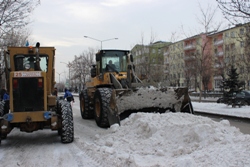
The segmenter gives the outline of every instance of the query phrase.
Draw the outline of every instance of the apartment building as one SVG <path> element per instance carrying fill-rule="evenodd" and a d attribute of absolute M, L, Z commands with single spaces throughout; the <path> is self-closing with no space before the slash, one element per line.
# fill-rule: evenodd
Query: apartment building
<path fill-rule="evenodd" d="M 193 36 L 173 43 L 160 41 L 149 45 L 137 45 L 131 50 L 135 57 L 135 64 L 137 64 L 137 72 L 141 76 L 148 78 L 151 78 L 155 81 L 160 81 L 165 82 L 170 86 L 188 86 L 190 91 L 198 91 L 202 90 L 221 91 L 221 81 L 229 76 L 227 74 L 232 65 L 237 68 L 237 72 L 239 73 L 239 80 L 244 81 L 245 83 L 245 89 L 250 89 L 250 23 L 242 24 L 217 32 L 201 33 Z"/>
<path fill-rule="evenodd" d="M 136 72 L 140 79 L 146 79 L 149 81 L 160 82 L 164 80 L 164 54 L 163 56 L 165 45 L 166 47 L 169 43 L 170 42 L 158 41 L 157 42 L 149 44 L 150 45 L 141 45 L 137 44 L 132 48 L 131 52 L 134 57 L 134 63 L 136 66 Z"/>
<path fill-rule="evenodd" d="M 213 90 L 220 90 L 220 84 L 223 79 L 228 77 L 227 74 L 232 65 L 236 68 L 239 75 L 239 80 L 245 82 L 245 89 L 250 89 L 250 76 L 249 74 L 250 70 L 250 66 L 249 43 L 249 23 L 246 24 L 239 24 L 235 26 L 219 32 L 209 35 L 212 40 L 212 49 L 214 56 L 213 55 L 214 63 L 214 74 L 211 81 L 213 85 Z"/>

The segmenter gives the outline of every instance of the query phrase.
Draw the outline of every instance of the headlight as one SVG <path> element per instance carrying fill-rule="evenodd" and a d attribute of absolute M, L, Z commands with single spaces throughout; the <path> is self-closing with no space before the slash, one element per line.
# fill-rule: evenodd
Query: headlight
<path fill-rule="evenodd" d="M 26 70 L 30 69 L 30 64 L 25 64 L 25 68 Z"/>

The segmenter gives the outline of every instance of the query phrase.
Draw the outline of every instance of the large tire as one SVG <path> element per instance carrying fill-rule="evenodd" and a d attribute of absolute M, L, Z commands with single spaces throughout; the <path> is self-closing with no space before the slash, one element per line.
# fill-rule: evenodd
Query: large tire
<path fill-rule="evenodd" d="M 95 91 L 94 98 L 94 110 L 95 120 L 98 126 L 104 128 L 110 127 L 110 125 L 108 119 L 108 108 L 112 91 L 112 89 L 110 88 L 99 88 Z"/>
<path fill-rule="evenodd" d="M 61 142 L 64 143 L 69 143 L 73 142 L 74 138 L 74 133 L 73 116 L 72 109 L 70 103 L 66 101 L 62 101 L 61 104 L 61 126 L 62 126 L 61 130 L 57 131 L 61 133 Z"/>
<path fill-rule="evenodd" d="M 92 108 L 92 111 L 89 103 L 89 98 L 87 93 L 87 89 L 85 89 L 81 92 L 80 97 L 80 109 L 81 115 L 83 119 L 89 119 L 94 118 L 94 113 Z"/>
<path fill-rule="evenodd" d="M 0 101 L 0 117 L 4 117 L 3 116 L 5 112 L 4 113 L 4 108 L 5 102 L 4 101 Z"/>

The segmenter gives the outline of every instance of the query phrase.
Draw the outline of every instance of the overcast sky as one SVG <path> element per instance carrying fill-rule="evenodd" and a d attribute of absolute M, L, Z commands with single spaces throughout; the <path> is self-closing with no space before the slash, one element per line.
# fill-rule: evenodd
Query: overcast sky
<path fill-rule="evenodd" d="M 30 41 L 40 42 L 42 46 L 54 46 L 56 49 L 56 73 L 66 72 L 66 75 L 61 73 L 60 81 L 68 77 L 68 69 L 65 64 L 59 62 L 68 62 L 73 61 L 75 55 L 79 56 L 82 52 L 90 47 L 99 49 L 101 46 L 101 42 L 83 37 L 88 36 L 100 40 L 119 38 L 116 40 L 102 41 L 102 49 L 126 49 L 130 50 L 136 44 L 141 43 L 143 35 L 144 39 L 144 44 L 148 44 L 152 35 L 156 41 L 170 41 L 172 32 L 177 32 L 181 37 L 181 27 L 183 26 L 186 33 L 199 33 L 203 31 L 202 27 L 198 23 L 197 16 L 201 15 L 199 7 L 199 2 L 205 10 L 209 4 L 216 8 L 217 2 L 214 0 L 129 0 L 45 0 L 41 0 L 41 4 L 37 7 L 33 13 L 33 22 L 30 27 L 32 33 Z M 218 9 L 218 20 L 223 19 Z M 56 80 L 58 81 L 59 76 L 57 73 Z"/>

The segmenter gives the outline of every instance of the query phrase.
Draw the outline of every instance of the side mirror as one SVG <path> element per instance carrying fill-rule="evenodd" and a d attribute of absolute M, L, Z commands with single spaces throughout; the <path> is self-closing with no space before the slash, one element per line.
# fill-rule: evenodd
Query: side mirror
<path fill-rule="evenodd" d="M 133 62 L 133 55 L 131 53 L 130 57 L 130 61 Z"/>

